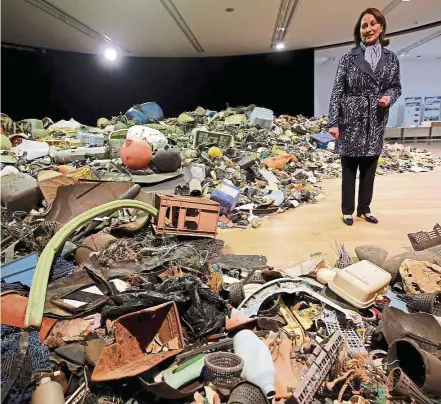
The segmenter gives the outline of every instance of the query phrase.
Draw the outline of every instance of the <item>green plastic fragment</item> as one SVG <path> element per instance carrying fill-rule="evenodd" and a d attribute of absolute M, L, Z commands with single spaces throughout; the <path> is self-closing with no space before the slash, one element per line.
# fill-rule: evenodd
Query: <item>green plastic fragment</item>
<path fill-rule="evenodd" d="M 2 134 L 1 136 L 0 145 L 0 149 L 3 150 L 7 150 L 11 149 L 12 145 L 12 144 L 8 137 L 7 136 Z"/>
<path fill-rule="evenodd" d="M 32 282 L 25 318 L 25 328 L 32 327 L 40 327 L 42 321 L 49 275 L 55 254 L 64 244 L 74 231 L 88 223 L 96 217 L 123 208 L 132 208 L 144 211 L 156 216 L 158 212 L 156 208 L 144 202 L 124 199 L 110 202 L 91 209 L 81 214 L 64 225 L 52 238 L 46 246 L 39 258 Z"/>
<path fill-rule="evenodd" d="M 188 122 L 192 122 L 195 120 L 192 117 L 185 113 L 181 113 L 178 118 L 178 122 L 183 123 Z"/>

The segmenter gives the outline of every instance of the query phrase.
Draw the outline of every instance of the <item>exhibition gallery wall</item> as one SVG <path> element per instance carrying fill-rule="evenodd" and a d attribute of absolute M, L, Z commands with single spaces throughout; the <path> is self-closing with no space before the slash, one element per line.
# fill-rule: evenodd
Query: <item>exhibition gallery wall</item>
<path fill-rule="evenodd" d="M 439 121 L 439 98 L 441 95 L 441 59 L 439 52 L 441 45 L 441 35 L 438 28 L 433 28 L 390 38 L 389 48 L 399 55 L 403 91 L 402 95 L 396 104 L 391 108 L 388 125 L 392 127 L 411 126 L 410 124 L 417 126 L 424 121 L 424 105 L 426 105 L 426 121 L 436 112 Z M 314 112 L 316 116 L 328 113 L 329 101 L 339 60 L 344 53 L 351 49 L 352 45 L 315 50 L 314 99 Z M 418 122 L 414 122 L 417 118 L 410 122 L 405 120 L 406 105 L 406 97 L 409 105 L 415 106 L 419 96 L 421 103 L 416 115 L 420 112 Z M 433 103 L 433 97 L 436 97 L 435 103 L 438 107 L 434 107 L 428 103 Z"/>

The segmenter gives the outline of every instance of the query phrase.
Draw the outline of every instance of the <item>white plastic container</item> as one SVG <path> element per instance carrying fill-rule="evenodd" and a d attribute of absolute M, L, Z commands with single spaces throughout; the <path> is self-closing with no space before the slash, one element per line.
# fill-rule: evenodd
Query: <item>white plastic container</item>
<path fill-rule="evenodd" d="M 153 150 L 158 150 L 164 148 L 168 143 L 167 138 L 159 130 L 147 127 L 140 125 L 136 125 L 129 128 L 127 134 L 126 139 L 132 140 L 138 138 L 147 141 L 151 145 Z"/>
<path fill-rule="evenodd" d="M 242 373 L 242 378 L 258 386 L 270 401 L 275 397 L 275 370 L 271 354 L 265 344 L 250 330 L 243 330 L 236 334 L 233 341 L 235 354 L 241 357 L 244 362 L 244 367 Z"/>
<path fill-rule="evenodd" d="M 368 261 L 364 260 L 342 269 L 338 269 L 335 276 L 328 283 L 329 288 L 338 295 L 356 307 L 361 308 L 366 308 L 373 304 L 377 296 L 385 292 L 391 279 L 391 275 L 384 270 Z"/>
<path fill-rule="evenodd" d="M 269 109 L 260 107 L 255 107 L 251 114 L 250 119 L 250 123 L 253 125 L 259 125 L 263 128 L 271 128 L 271 127 L 273 123 L 273 111 Z"/>
<path fill-rule="evenodd" d="M 45 142 L 40 142 L 23 139 L 19 146 L 17 148 L 22 154 L 26 153 L 26 160 L 32 160 L 43 157 L 47 156 L 49 153 L 49 144 Z"/>

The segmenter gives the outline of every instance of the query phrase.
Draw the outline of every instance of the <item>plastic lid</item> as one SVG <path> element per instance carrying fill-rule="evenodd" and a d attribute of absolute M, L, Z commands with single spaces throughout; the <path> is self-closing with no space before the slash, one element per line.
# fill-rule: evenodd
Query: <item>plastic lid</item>
<path fill-rule="evenodd" d="M 263 393 L 265 394 L 268 400 L 271 400 L 276 396 L 275 387 L 273 383 L 267 383 L 269 384 L 265 384 L 262 388 Z"/>

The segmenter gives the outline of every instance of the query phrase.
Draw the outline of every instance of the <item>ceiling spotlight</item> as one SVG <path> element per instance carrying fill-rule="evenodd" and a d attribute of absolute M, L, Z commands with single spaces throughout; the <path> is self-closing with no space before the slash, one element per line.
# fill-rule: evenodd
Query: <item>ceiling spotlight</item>
<path fill-rule="evenodd" d="M 278 42 L 280 43 L 276 43 L 275 48 L 278 50 L 284 49 L 285 47 L 284 43 L 282 42 Z"/>
<path fill-rule="evenodd" d="M 104 56 L 107 60 L 112 62 L 116 60 L 118 56 L 118 55 L 115 49 L 109 48 L 104 51 Z"/>

